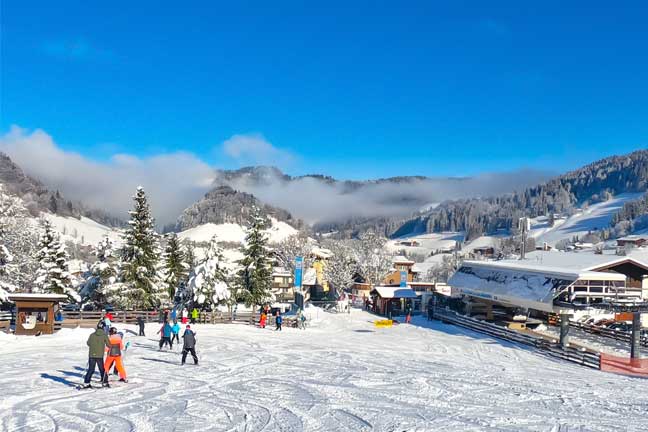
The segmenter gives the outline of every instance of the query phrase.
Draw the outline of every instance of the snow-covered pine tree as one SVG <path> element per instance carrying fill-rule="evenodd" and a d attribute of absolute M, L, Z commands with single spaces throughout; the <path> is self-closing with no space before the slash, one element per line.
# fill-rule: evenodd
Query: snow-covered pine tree
<path fill-rule="evenodd" d="M 272 278 L 271 280 L 272 269 L 270 259 L 270 251 L 268 247 L 268 238 L 265 232 L 268 223 L 265 217 L 257 207 L 253 207 L 248 228 L 244 244 L 241 250 L 243 258 L 239 261 L 240 269 L 237 274 L 236 283 L 238 286 L 241 295 L 246 304 L 255 308 L 272 298 L 271 292 Z"/>
<path fill-rule="evenodd" d="M 68 296 L 69 301 L 80 302 L 80 295 L 73 289 L 67 263 L 68 256 L 64 246 L 62 245 L 58 234 L 53 228 L 50 222 L 46 220 L 43 223 L 44 230 L 39 241 L 39 250 L 37 254 L 37 258 L 39 263 L 35 285 L 36 291 L 44 293 L 63 294 Z"/>
<path fill-rule="evenodd" d="M 16 287 L 12 283 L 5 281 L 9 274 L 9 269 L 12 264 L 13 258 L 6 246 L 4 244 L 3 239 L 0 239 L 0 261 L 0 303 L 7 301 L 9 292 L 15 291 Z M 3 234 L 0 230 L 0 236 Z"/>
<path fill-rule="evenodd" d="M 4 191 L 4 187 L 0 184 L 0 242 L 6 249 L 5 260 L 12 257 L 13 260 L 4 265 L 0 277 L 0 284 L 5 285 L 5 292 L 15 290 L 26 290 L 30 288 L 38 266 L 36 255 L 39 236 L 39 228 L 30 217 L 29 213 L 22 199 L 8 194 Z"/>
<path fill-rule="evenodd" d="M 339 293 L 343 290 L 348 289 L 354 284 L 354 277 L 357 270 L 357 266 L 353 256 L 353 252 L 349 244 L 346 241 L 332 240 L 325 242 L 325 247 L 332 252 L 332 256 L 327 260 L 323 270 L 325 280 L 329 282 Z"/>
<path fill-rule="evenodd" d="M 170 299 L 174 299 L 179 286 L 185 282 L 188 274 L 188 266 L 186 262 L 185 252 L 182 247 L 176 233 L 170 233 L 166 235 L 166 245 L 164 255 L 164 283 L 168 295 Z"/>
<path fill-rule="evenodd" d="M 224 265 L 224 257 L 221 249 L 218 245 L 215 235 L 211 240 L 205 255 L 205 259 L 194 269 L 187 285 L 188 290 L 192 293 L 194 303 L 198 304 L 201 308 L 212 307 L 223 301 L 227 302 L 230 298 L 231 294 L 227 284 L 228 280 L 227 271 Z"/>
<path fill-rule="evenodd" d="M 94 249 L 94 253 L 97 259 L 90 268 L 90 275 L 81 288 L 80 294 L 84 302 L 88 301 L 93 303 L 98 306 L 102 306 L 105 303 L 110 303 L 114 306 L 120 306 L 117 300 L 110 297 L 111 285 L 115 283 L 117 275 L 117 271 L 113 264 L 113 241 L 108 237 L 104 237 Z"/>
<path fill-rule="evenodd" d="M 129 228 L 124 232 L 123 237 L 124 244 L 121 250 L 121 264 L 119 277 L 120 283 L 113 286 L 113 295 L 124 306 L 147 309 L 159 306 L 168 300 L 164 287 L 161 286 L 157 269 L 159 259 L 158 236 L 154 229 L 155 223 L 153 219 L 144 189 L 139 186 L 134 197 L 134 209 L 129 212 L 131 218 L 129 222 Z"/>

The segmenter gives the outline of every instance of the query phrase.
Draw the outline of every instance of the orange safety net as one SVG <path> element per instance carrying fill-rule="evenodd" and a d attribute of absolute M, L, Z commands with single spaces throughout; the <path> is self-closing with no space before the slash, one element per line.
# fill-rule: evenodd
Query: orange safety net
<path fill-rule="evenodd" d="M 634 359 L 627 357 L 620 357 L 602 353 L 600 355 L 600 369 L 604 371 L 629 375 L 642 376 L 648 376 L 648 359 Z"/>

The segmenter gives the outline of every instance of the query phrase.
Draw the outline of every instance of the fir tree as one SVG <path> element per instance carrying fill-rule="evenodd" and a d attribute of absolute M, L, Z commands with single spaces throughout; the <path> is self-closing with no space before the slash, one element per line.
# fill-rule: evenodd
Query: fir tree
<path fill-rule="evenodd" d="M 39 266 L 35 283 L 37 291 L 45 293 L 62 294 L 66 294 L 71 301 L 80 301 L 80 297 L 72 288 L 71 280 L 68 268 L 67 261 L 68 257 L 64 247 L 61 243 L 59 236 L 54 230 L 50 222 L 46 220 L 44 223 L 44 231 L 41 236 L 39 243 L 39 249 L 37 256 Z"/>
<path fill-rule="evenodd" d="M 154 220 L 151 215 L 150 208 L 143 188 L 138 186 L 136 194 L 133 198 L 134 202 L 134 209 L 129 212 L 131 218 L 129 225 L 123 236 L 124 243 L 121 253 L 122 264 L 120 270 L 120 280 L 119 293 L 125 303 L 132 307 L 149 308 L 158 307 L 167 297 L 164 288 L 160 289 L 157 268 L 159 255 L 157 234 L 154 229 Z"/>
<path fill-rule="evenodd" d="M 92 265 L 90 269 L 90 276 L 83 285 L 80 291 L 82 298 L 86 301 L 88 300 L 100 306 L 107 302 L 114 306 L 121 307 L 120 299 L 110 295 L 112 291 L 110 286 L 116 282 L 117 272 L 112 261 L 114 261 L 113 254 L 113 244 L 109 237 L 105 237 L 95 248 L 94 253 L 97 259 Z"/>
<path fill-rule="evenodd" d="M 185 282 L 188 273 L 185 253 L 182 248 L 176 233 L 168 233 L 166 237 L 167 242 L 164 254 L 165 263 L 164 267 L 165 273 L 165 277 L 164 284 L 170 299 L 174 299 L 176 292 L 181 284 Z"/>
<path fill-rule="evenodd" d="M 244 245 L 241 250 L 244 256 L 239 262 L 241 268 L 237 275 L 237 284 L 241 295 L 246 305 L 255 307 L 267 301 L 271 298 L 271 289 L 272 281 L 271 277 L 272 271 L 270 259 L 270 252 L 268 248 L 268 239 L 265 230 L 267 227 L 267 220 L 262 214 L 258 208 L 254 206 L 247 231 Z"/>

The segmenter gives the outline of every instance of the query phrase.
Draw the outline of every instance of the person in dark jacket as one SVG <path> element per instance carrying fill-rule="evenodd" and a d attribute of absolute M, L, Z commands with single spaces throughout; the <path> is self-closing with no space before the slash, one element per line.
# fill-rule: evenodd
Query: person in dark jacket
<path fill-rule="evenodd" d="M 110 342 L 108 337 L 101 326 L 99 325 L 94 333 L 90 335 L 87 341 L 87 344 L 89 348 L 89 356 L 88 369 L 84 381 L 83 387 L 87 388 L 91 387 L 90 380 L 97 366 L 101 375 L 102 386 L 109 386 L 107 380 L 107 375 L 104 366 L 104 356 L 105 348 L 110 346 Z"/>
<path fill-rule="evenodd" d="M 145 336 L 144 327 L 145 329 L 145 323 L 143 318 L 141 315 L 137 317 L 137 323 L 139 327 L 139 336 Z"/>
<path fill-rule="evenodd" d="M 181 364 L 184 365 L 186 360 L 187 354 L 191 352 L 194 362 L 194 364 L 198 365 L 198 359 L 196 354 L 195 349 L 196 342 L 195 333 L 191 330 L 190 325 L 187 325 L 184 333 L 182 337 L 183 338 L 183 342 L 182 359 Z"/>

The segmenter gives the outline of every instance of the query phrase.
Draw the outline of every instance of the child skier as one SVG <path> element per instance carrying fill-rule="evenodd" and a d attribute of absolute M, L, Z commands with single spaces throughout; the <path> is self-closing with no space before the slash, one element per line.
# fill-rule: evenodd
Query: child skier
<path fill-rule="evenodd" d="M 111 326 L 109 340 L 109 345 L 106 349 L 107 355 L 104 366 L 105 371 L 109 371 L 114 362 L 117 371 L 118 371 L 121 382 L 127 382 L 126 372 L 123 365 L 122 358 L 122 352 L 126 349 L 121 336 L 117 333 L 117 329 Z M 107 382 L 107 375 L 106 380 Z"/>
<path fill-rule="evenodd" d="M 276 318 L 276 330 L 274 331 L 282 331 L 282 322 L 283 320 L 280 311 L 277 311 Z"/>
<path fill-rule="evenodd" d="M 260 326 L 260 328 L 264 329 L 266 326 L 267 316 L 264 310 L 261 311 L 261 312 L 259 324 Z"/>
<path fill-rule="evenodd" d="M 174 321 L 174 323 L 171 329 L 172 334 L 171 343 L 172 345 L 176 340 L 179 345 L 180 339 L 179 334 L 180 330 L 180 326 L 177 321 Z"/>
<path fill-rule="evenodd" d="M 191 330 L 190 325 L 187 325 L 184 333 L 182 337 L 183 339 L 183 344 L 182 357 L 181 364 L 184 365 L 186 360 L 187 354 L 191 353 L 195 365 L 199 364 L 198 363 L 198 359 L 195 350 L 196 341 L 195 337 L 195 333 Z"/>
<path fill-rule="evenodd" d="M 161 335 L 161 338 L 159 344 L 159 349 L 162 350 L 163 346 L 168 343 L 170 349 L 172 349 L 171 335 L 172 331 L 172 327 L 170 323 L 169 322 L 165 322 L 163 326 L 161 328 L 157 333 Z"/>

